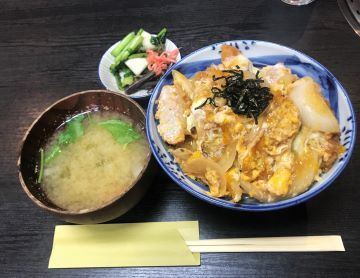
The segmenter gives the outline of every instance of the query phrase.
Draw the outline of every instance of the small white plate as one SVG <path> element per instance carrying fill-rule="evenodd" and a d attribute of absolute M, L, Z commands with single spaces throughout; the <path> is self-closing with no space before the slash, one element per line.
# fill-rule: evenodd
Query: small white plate
<path fill-rule="evenodd" d="M 111 52 L 120 41 L 118 41 L 109 48 L 104 54 L 101 59 L 98 70 L 99 77 L 102 83 L 108 90 L 124 94 L 124 91 L 118 89 L 115 78 L 110 71 L 110 67 L 114 62 L 115 58 L 111 54 Z M 138 89 L 140 90 L 128 96 L 135 99 L 148 98 L 152 93 L 146 90 Z M 172 51 L 178 47 L 170 40 L 166 38 L 165 49 L 167 51 Z M 179 61 L 181 58 L 180 51 L 175 61 Z"/>

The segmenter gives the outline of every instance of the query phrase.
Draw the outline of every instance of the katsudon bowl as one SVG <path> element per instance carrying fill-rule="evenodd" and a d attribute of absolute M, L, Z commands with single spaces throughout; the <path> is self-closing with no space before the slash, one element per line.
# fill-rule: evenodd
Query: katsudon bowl
<path fill-rule="evenodd" d="M 138 203 L 144 195 L 150 184 L 154 173 L 154 163 L 150 149 L 144 155 L 142 168 L 136 171 L 136 176 L 124 190 L 113 195 L 107 200 L 98 205 L 79 210 L 67 209 L 58 206 L 49 198 L 38 179 L 39 175 L 37 169 L 39 169 L 39 150 L 45 146 L 56 132 L 75 115 L 86 115 L 90 117 L 89 113 L 108 113 L 129 119 L 137 130 L 143 134 L 145 144 L 147 144 L 145 132 L 145 111 L 134 101 L 127 96 L 104 90 L 92 90 L 75 93 L 56 102 L 47 108 L 33 123 L 27 131 L 23 139 L 20 155 L 18 162 L 19 178 L 23 189 L 27 196 L 39 207 L 55 215 L 68 222 L 82 224 L 99 223 L 108 221 L 118 217 L 124 214 Z M 103 177 L 99 176 L 95 178 L 94 184 L 98 186 Z M 76 185 L 69 183 L 69 188 Z M 90 157 L 85 157 L 86 160 L 90 160 Z M 84 175 L 89 175 L 89 172 L 85 172 Z M 88 169 L 83 169 L 83 171 L 91 171 Z"/>
<path fill-rule="evenodd" d="M 355 144 L 356 130 L 355 115 L 348 95 L 343 87 L 328 69 L 312 58 L 298 51 L 285 46 L 269 42 L 250 40 L 237 40 L 218 43 L 197 50 L 186 56 L 179 62 L 172 66 L 158 83 L 150 100 L 147 112 L 147 134 L 151 149 L 157 161 L 163 169 L 175 183 L 194 196 L 213 205 L 235 210 L 254 211 L 260 211 L 275 210 L 292 206 L 303 202 L 315 196 L 329 186 L 339 175 L 348 163 Z M 336 161 L 329 171 L 322 175 L 320 180 L 313 183 L 309 189 L 300 195 L 278 201 L 263 203 L 247 196 L 243 197 L 239 203 L 235 203 L 228 199 L 211 197 L 207 186 L 187 176 L 176 162 L 159 133 L 157 127 L 159 123 L 155 116 L 161 91 L 164 86 L 173 84 L 172 70 L 177 70 L 189 78 L 199 71 L 204 70 L 212 64 L 221 64 L 221 48 L 223 44 L 234 46 L 250 59 L 254 66 L 260 68 L 281 62 L 299 77 L 308 76 L 312 77 L 321 87 L 323 95 L 331 107 L 340 125 L 340 142 L 344 147 L 344 151 Z"/>

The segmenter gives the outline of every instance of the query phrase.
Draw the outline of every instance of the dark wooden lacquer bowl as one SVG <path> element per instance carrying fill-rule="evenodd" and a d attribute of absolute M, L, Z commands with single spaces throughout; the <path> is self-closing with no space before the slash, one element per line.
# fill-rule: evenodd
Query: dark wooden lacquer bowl
<path fill-rule="evenodd" d="M 136 181 L 132 184 L 126 192 L 118 196 L 108 203 L 98 208 L 81 212 L 71 211 L 65 210 L 54 205 L 47 197 L 37 182 L 37 175 L 35 168 L 39 160 L 39 149 L 43 147 L 60 125 L 64 123 L 71 116 L 88 111 L 111 111 L 126 115 L 133 120 L 135 125 L 141 130 L 145 130 L 145 112 L 136 102 L 126 96 L 105 90 L 91 90 L 73 94 L 58 101 L 45 110 L 33 123 L 25 134 L 22 144 L 20 156 L 18 161 L 19 177 L 22 187 L 25 192 L 36 205 L 48 211 L 57 215 L 67 222 L 83 224 L 105 222 L 111 220 L 120 216 L 136 205 L 145 193 L 151 182 L 154 171 L 154 164 L 150 150 L 147 158 L 146 165 Z"/>

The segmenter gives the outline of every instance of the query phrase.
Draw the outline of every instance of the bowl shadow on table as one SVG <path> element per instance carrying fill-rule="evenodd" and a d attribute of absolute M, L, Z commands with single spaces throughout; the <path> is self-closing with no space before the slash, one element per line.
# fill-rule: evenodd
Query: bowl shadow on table
<path fill-rule="evenodd" d="M 298 41 L 303 35 L 314 9 L 318 6 L 320 1 L 316 1 L 308 5 L 299 7 L 297 6 L 292 6 L 284 3 L 280 0 L 275 0 L 271 1 L 264 1 L 260 4 L 240 22 L 232 26 L 237 33 L 240 30 L 246 32 L 241 35 L 254 39 L 265 40 L 281 43 L 290 46 Z M 262 33 L 254 32 L 254 29 L 259 30 L 266 30 Z"/>
<path fill-rule="evenodd" d="M 268 211 L 260 211 L 256 212 L 248 211 L 236 211 L 217 207 L 204 203 L 199 205 L 202 211 L 203 210 L 208 212 L 202 215 L 200 221 L 201 221 L 202 235 L 205 238 L 214 236 L 214 230 L 218 238 L 227 237 L 257 237 L 280 236 L 287 236 L 308 235 L 308 216 L 306 204 L 303 203 L 295 206 L 278 210 Z"/>
<path fill-rule="evenodd" d="M 149 100 L 149 98 L 138 98 L 140 99 L 135 99 L 136 102 L 146 111 L 148 106 Z"/>

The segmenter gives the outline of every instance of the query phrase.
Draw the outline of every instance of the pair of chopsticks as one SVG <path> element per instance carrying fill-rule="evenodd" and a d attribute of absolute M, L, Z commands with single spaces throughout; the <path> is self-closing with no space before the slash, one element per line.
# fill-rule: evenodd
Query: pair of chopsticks
<path fill-rule="evenodd" d="M 341 236 L 337 235 L 330 235 L 326 236 L 307 236 L 285 237 L 248 238 L 217 239 L 201 240 L 185 241 L 191 252 L 199 252 L 203 253 L 216 252 L 318 252 L 341 251 L 345 251 Z"/>

